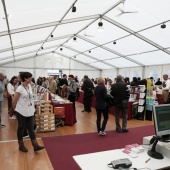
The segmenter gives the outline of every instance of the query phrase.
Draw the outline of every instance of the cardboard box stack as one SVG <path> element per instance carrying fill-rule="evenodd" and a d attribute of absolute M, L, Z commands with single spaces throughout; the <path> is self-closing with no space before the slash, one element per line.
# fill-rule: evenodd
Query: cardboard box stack
<path fill-rule="evenodd" d="M 44 96 L 44 100 L 41 100 L 40 102 L 40 106 L 37 105 L 36 107 L 36 111 L 35 120 L 37 127 L 37 132 L 56 131 L 55 130 L 55 116 L 53 112 L 53 106 L 50 104 L 51 102 L 48 97 L 48 93 L 45 93 Z"/>

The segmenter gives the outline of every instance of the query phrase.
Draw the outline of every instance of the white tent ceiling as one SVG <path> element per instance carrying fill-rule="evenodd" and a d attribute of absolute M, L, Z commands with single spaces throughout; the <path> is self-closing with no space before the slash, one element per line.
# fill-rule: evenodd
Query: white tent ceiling
<path fill-rule="evenodd" d="M 12 0 L 1 0 L 0 7 L 0 65 L 2 65 L 27 58 L 33 58 L 43 54 L 55 52 L 59 55 L 67 57 L 76 61 L 83 62 L 87 65 L 100 69 L 106 69 L 128 67 L 144 66 L 164 64 L 170 64 L 170 17 L 170 4 L 169 0 L 48 0 L 50 1 L 42 0 Z M 101 20 L 103 23 L 104 32 L 97 32 L 98 24 Z M 73 37 L 77 37 L 77 45 L 73 44 Z M 159 27 L 165 22 L 167 28 L 163 29 Z M 72 12 L 73 5 L 76 6 L 76 12 Z M 120 10 L 125 10 L 122 14 Z M 125 12 L 133 12 L 135 13 L 124 13 Z M 115 40 L 116 44 L 112 44 Z"/>

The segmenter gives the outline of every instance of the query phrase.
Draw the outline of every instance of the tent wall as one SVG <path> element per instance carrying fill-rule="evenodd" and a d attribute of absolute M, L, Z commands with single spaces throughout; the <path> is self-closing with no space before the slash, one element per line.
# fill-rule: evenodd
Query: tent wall
<path fill-rule="evenodd" d="M 39 76 L 43 77 L 47 77 L 49 75 L 48 74 L 47 70 L 58 69 L 58 70 L 62 70 L 63 73 L 68 75 L 71 74 L 76 75 L 80 78 L 79 79 L 83 78 L 84 75 L 89 75 L 89 78 L 95 78 L 99 76 L 100 76 L 100 71 L 94 68 L 80 63 L 70 59 L 56 54 L 50 53 L 51 54 L 41 55 L 43 56 L 38 56 L 34 59 L 35 58 L 26 59 L 21 61 L 17 61 L 13 63 L 5 64 L 7 65 L 0 66 L 0 72 L 2 72 L 8 76 L 9 80 L 12 76 L 17 75 L 19 71 L 28 71 L 32 73 L 36 80 Z M 35 70 L 34 68 L 35 66 Z"/>

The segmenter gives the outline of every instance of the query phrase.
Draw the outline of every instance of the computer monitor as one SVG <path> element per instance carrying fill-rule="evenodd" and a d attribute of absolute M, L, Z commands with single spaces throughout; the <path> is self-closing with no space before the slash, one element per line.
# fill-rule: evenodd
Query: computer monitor
<path fill-rule="evenodd" d="M 153 105 L 154 121 L 156 136 L 164 137 L 169 136 L 170 136 L 170 104 L 165 104 L 161 105 Z"/>

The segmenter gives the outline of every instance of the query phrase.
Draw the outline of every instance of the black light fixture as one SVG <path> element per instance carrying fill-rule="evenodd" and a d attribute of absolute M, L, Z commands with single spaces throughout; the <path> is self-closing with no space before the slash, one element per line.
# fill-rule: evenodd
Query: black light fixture
<path fill-rule="evenodd" d="M 64 48 L 60 48 L 60 51 L 64 50 L 62 49 Z"/>
<path fill-rule="evenodd" d="M 161 26 L 162 29 L 166 28 L 166 25 L 163 23 Z"/>
<path fill-rule="evenodd" d="M 38 55 L 36 52 L 36 57 Z"/>
<path fill-rule="evenodd" d="M 73 57 L 76 58 L 76 56 Z"/>
<path fill-rule="evenodd" d="M 43 46 L 40 48 L 43 49 Z"/>
<path fill-rule="evenodd" d="M 98 32 L 103 32 L 104 30 L 102 26 L 103 26 L 102 18 L 100 18 L 100 22 L 98 24 L 99 27 L 97 29 Z"/>
<path fill-rule="evenodd" d="M 73 5 L 72 10 L 72 12 L 76 12 L 76 6 Z"/>
<path fill-rule="evenodd" d="M 113 44 L 116 44 L 116 41 L 113 41 Z"/>
<path fill-rule="evenodd" d="M 89 50 L 89 53 L 91 53 L 91 50 Z"/>
<path fill-rule="evenodd" d="M 51 35 L 51 39 L 53 37 L 52 33 Z"/>
<path fill-rule="evenodd" d="M 73 37 L 73 45 L 76 45 L 77 44 L 77 40 L 76 42 L 77 38 L 75 37 Z"/>

